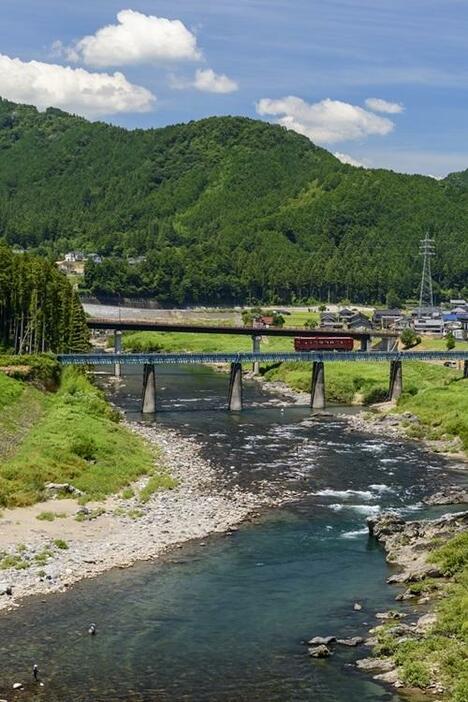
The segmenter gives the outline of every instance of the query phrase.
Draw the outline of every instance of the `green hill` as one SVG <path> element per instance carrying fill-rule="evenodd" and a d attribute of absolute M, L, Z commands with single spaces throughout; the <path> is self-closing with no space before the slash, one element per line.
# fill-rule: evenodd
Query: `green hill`
<path fill-rule="evenodd" d="M 100 123 L 91 123 L 52 108 L 40 114 L 35 108 L 0 100 L 0 235 L 8 241 L 55 257 L 72 247 L 101 252 L 106 258 L 103 264 L 88 264 L 84 286 L 96 293 L 154 294 L 163 302 L 174 303 L 259 300 L 274 302 L 314 297 L 349 298 L 358 301 L 384 300 L 389 289 L 403 297 L 413 296 L 419 277 L 418 241 L 428 228 L 436 239 L 435 280 L 440 289 L 462 293 L 468 279 L 468 180 L 454 176 L 439 182 L 428 177 L 402 175 L 382 170 L 366 170 L 344 165 L 326 151 L 313 145 L 307 138 L 266 123 L 239 117 L 213 118 L 159 129 L 130 131 Z M 130 266 L 124 259 L 143 255 L 145 260 Z"/>

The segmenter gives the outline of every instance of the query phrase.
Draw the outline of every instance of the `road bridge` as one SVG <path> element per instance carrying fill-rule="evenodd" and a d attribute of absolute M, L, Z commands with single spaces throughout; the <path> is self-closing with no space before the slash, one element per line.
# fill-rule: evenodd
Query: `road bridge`
<path fill-rule="evenodd" d="M 187 333 L 222 334 L 253 336 L 301 337 L 336 336 L 351 337 L 358 340 L 375 337 L 382 338 L 398 338 L 398 333 L 390 330 L 354 330 L 325 328 L 315 329 L 288 327 L 273 327 L 233 326 L 190 324 L 168 323 L 146 320 L 130 320 L 126 319 L 120 320 L 106 318 L 88 317 L 86 323 L 90 329 L 114 330 L 119 331 L 149 331 Z"/>
<path fill-rule="evenodd" d="M 58 356 L 58 360 L 65 365 L 88 365 L 92 366 L 111 365 L 136 365 L 143 366 L 143 393 L 142 412 L 153 413 L 156 409 L 156 367 L 162 365 L 230 364 L 231 369 L 228 396 L 228 406 L 230 410 L 242 410 L 242 365 L 253 363 L 308 362 L 312 363 L 311 397 L 311 408 L 322 410 L 325 406 L 325 373 L 324 364 L 330 362 L 390 362 L 390 368 L 388 400 L 397 400 L 403 389 L 403 362 L 419 361 L 446 362 L 463 362 L 463 378 L 468 378 L 468 351 L 432 351 L 410 352 L 384 351 L 366 353 L 353 351 L 349 352 L 323 351 L 319 352 L 217 353 L 110 353 L 64 354 Z"/>

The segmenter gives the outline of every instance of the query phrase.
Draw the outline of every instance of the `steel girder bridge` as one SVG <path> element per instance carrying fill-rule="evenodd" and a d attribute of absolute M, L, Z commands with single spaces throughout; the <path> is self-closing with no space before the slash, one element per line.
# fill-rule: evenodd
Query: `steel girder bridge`
<path fill-rule="evenodd" d="M 388 399 L 396 401 L 403 391 L 403 361 L 458 362 L 463 363 L 463 379 L 468 378 L 468 351 L 432 351 L 410 352 L 384 351 L 368 352 L 357 351 L 347 352 L 326 351 L 320 352 L 221 353 L 110 353 L 64 354 L 58 356 L 58 360 L 65 365 L 114 366 L 116 376 L 120 376 L 121 365 L 134 365 L 143 366 L 143 391 L 142 412 L 153 414 L 156 410 L 156 366 L 168 365 L 231 364 L 228 399 L 228 409 L 237 411 L 242 409 L 242 383 L 243 365 L 253 363 L 255 368 L 261 363 L 308 362 L 312 363 L 311 404 L 312 409 L 323 409 L 325 405 L 325 379 L 324 366 L 325 362 L 390 362 L 390 369 Z"/>

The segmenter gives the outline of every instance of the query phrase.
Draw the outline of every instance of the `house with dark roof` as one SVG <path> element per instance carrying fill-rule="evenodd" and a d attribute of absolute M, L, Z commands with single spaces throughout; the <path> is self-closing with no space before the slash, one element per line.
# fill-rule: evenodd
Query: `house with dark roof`
<path fill-rule="evenodd" d="M 363 329 L 369 330 L 374 328 L 371 320 L 365 315 L 362 313 L 358 312 L 353 314 L 353 316 L 348 319 L 346 323 L 347 328 L 354 330 Z"/>
<path fill-rule="evenodd" d="M 388 328 L 392 326 L 392 325 L 404 315 L 400 309 L 385 309 L 383 310 L 375 310 L 372 319 L 375 328 Z"/>

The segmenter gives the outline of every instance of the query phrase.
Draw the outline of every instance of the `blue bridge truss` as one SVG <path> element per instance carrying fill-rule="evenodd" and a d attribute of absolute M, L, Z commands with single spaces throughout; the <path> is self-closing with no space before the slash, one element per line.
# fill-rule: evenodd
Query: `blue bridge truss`
<path fill-rule="evenodd" d="M 146 364 L 163 365 L 192 364 L 190 365 L 236 363 L 245 364 L 257 362 L 262 363 L 297 362 L 380 362 L 403 361 L 468 361 L 468 351 L 380 352 L 339 352 L 312 352 L 230 353 L 102 353 L 76 354 L 63 354 L 56 356 L 63 365 L 112 365 L 116 363 L 128 365 L 142 365 Z"/>

